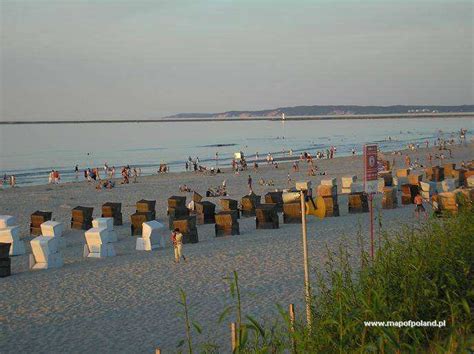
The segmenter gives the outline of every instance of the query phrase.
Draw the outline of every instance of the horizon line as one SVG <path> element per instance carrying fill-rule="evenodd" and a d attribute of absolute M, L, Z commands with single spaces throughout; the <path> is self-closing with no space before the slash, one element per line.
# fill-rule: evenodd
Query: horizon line
<path fill-rule="evenodd" d="M 105 119 L 83 120 L 40 120 L 36 121 L 28 120 L 16 120 L 0 121 L 0 125 L 45 124 L 91 124 L 112 123 L 116 124 L 131 123 L 162 123 L 179 122 L 234 121 L 256 121 L 260 120 L 279 121 L 292 121 L 315 120 L 331 120 L 335 119 L 346 120 L 375 119 L 383 119 L 398 118 L 402 119 L 413 118 L 431 118 L 454 117 L 474 117 L 474 112 L 447 112 L 445 113 L 411 113 L 389 114 L 357 114 L 335 115 L 321 115 L 299 116 L 285 116 L 284 120 L 279 116 L 262 116 L 240 117 L 204 117 L 168 118 L 164 117 L 151 119 L 113 119 L 109 120 Z"/>

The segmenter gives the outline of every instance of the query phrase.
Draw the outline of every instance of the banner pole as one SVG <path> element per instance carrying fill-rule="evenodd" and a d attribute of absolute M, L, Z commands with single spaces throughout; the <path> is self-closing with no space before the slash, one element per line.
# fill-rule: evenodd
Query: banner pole
<path fill-rule="evenodd" d="M 373 209 L 373 193 L 370 193 L 369 195 L 370 207 L 370 232 L 371 252 L 371 256 L 372 262 L 374 259 L 374 228 Z"/>

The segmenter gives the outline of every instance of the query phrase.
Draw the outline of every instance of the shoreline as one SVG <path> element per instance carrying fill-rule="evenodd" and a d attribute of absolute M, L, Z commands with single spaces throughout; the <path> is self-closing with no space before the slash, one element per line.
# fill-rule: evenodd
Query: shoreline
<path fill-rule="evenodd" d="M 214 177 L 225 176 L 232 173 L 232 167 L 221 167 L 224 166 L 229 166 L 229 162 L 219 166 L 219 168 L 224 173 L 220 174 L 210 175 L 202 172 L 186 171 L 182 170 L 172 171 L 165 173 L 159 173 L 145 174 L 138 177 L 139 181 L 168 175 L 173 176 L 190 175 Z M 23 188 L 28 188 L 43 187 L 47 186 L 51 187 L 83 184 L 96 186 L 99 180 L 90 182 L 84 179 L 82 169 L 80 171 L 78 180 L 61 182 L 58 184 L 47 183 L 33 184 L 31 183 L 22 185 L 18 184 L 14 189 Z M 433 153 L 433 159 L 436 152 L 442 152 L 447 153 L 447 150 L 440 150 L 432 144 L 429 148 L 421 147 L 414 151 L 407 148 L 396 150 L 379 151 L 388 158 L 395 156 L 394 154 L 399 152 L 404 155 L 409 154 L 416 154 L 425 151 Z M 363 154 L 360 152 L 354 156 L 347 154 L 337 156 L 332 159 L 317 159 L 313 157 L 314 165 L 325 164 L 332 161 L 336 163 L 347 159 L 362 158 Z M 291 169 L 292 163 L 299 160 L 299 154 L 292 156 L 286 156 L 274 157 L 274 161 L 283 169 Z M 470 147 L 474 149 L 474 140 L 462 144 L 458 143 L 448 146 L 454 149 L 465 147 Z M 240 174 L 248 174 L 254 172 L 253 164 L 254 158 L 248 156 L 248 169 L 240 172 Z M 259 170 L 263 168 L 273 168 L 272 165 L 267 163 L 265 158 L 261 158 L 257 161 L 259 166 Z M 116 178 L 101 178 L 101 181 L 111 180 L 116 182 L 116 187 L 122 179 L 120 176 L 120 169 L 117 169 Z M 9 185 L 6 189 L 3 185 L 0 190 L 11 190 Z M 215 165 L 210 165 L 200 164 L 203 166 L 216 168 Z M 221 160 L 227 162 L 231 161 L 231 159 L 227 160 Z M 294 150 L 296 152 L 302 152 L 304 151 Z M 45 181 L 47 181 L 47 175 L 45 175 Z M 212 160 L 208 161 L 205 162 L 213 162 Z"/>
<path fill-rule="evenodd" d="M 286 116 L 284 120 L 280 117 L 256 116 L 242 118 L 238 117 L 230 117 L 224 118 L 214 117 L 204 118 L 170 118 L 148 119 L 114 119 L 108 120 L 104 119 L 92 120 L 60 120 L 56 121 L 52 120 L 24 121 L 16 121 L 12 120 L 0 121 L 0 125 L 31 125 L 54 124 L 116 124 L 139 123 L 160 123 L 193 122 L 226 122 L 239 121 L 243 122 L 247 121 L 300 121 L 323 120 L 364 120 L 371 119 L 375 120 L 380 119 L 398 119 L 421 118 L 449 118 L 453 117 L 460 118 L 474 118 L 474 112 L 453 112 L 451 113 L 419 113 L 383 114 L 351 115 L 325 115 L 303 116 Z"/>

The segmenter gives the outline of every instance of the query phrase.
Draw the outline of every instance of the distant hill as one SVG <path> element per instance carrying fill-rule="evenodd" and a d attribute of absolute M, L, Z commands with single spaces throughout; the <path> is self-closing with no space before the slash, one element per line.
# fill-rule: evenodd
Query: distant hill
<path fill-rule="evenodd" d="M 283 113 L 287 116 L 307 116 L 330 115 L 356 115 L 379 114 L 392 114 L 415 113 L 451 113 L 474 112 L 474 105 L 446 106 L 439 106 L 429 105 L 425 106 L 419 105 L 372 106 L 343 105 L 331 106 L 313 105 L 315 106 L 306 106 L 284 107 L 266 110 L 248 111 L 230 111 L 218 113 L 182 113 L 166 117 L 164 118 L 206 118 L 213 117 L 217 118 L 236 117 L 244 118 L 253 117 L 272 117 L 279 116 Z"/>

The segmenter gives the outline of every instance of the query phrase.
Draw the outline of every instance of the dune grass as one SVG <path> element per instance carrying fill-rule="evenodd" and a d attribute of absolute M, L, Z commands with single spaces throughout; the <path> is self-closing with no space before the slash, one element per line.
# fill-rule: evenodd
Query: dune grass
<path fill-rule="evenodd" d="M 396 234 L 381 233 L 382 246 L 378 249 L 375 260 L 371 261 L 367 253 L 361 251 L 362 265 L 356 269 L 350 266 L 350 256 L 342 245 L 336 255 L 328 251 L 329 259 L 323 272 L 317 274 L 318 281 L 313 294 L 313 325 L 310 331 L 302 318 L 297 319 L 293 331 L 286 309 L 280 308 L 281 317 L 271 325 L 263 326 L 252 317 L 241 313 L 241 301 L 246 301 L 238 290 L 238 278 L 235 272 L 229 279 L 231 296 L 236 302 L 233 310 L 239 326 L 236 353 L 273 353 L 286 352 L 309 353 L 339 353 L 360 352 L 398 353 L 413 352 L 449 353 L 465 352 L 474 348 L 473 331 L 474 285 L 474 209 L 471 205 L 459 214 L 440 219 L 433 218 L 417 227 L 407 228 Z M 410 321 L 445 321 L 445 327 L 368 327 L 363 321 Z M 201 352 L 223 352 L 217 346 L 201 346 Z M 220 319 L 225 319 L 231 310 L 227 309 Z"/>

